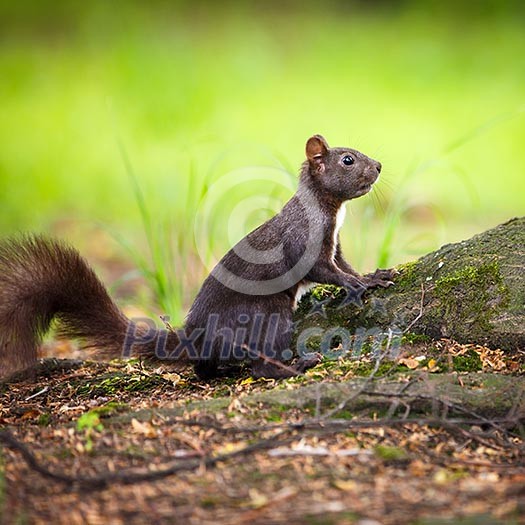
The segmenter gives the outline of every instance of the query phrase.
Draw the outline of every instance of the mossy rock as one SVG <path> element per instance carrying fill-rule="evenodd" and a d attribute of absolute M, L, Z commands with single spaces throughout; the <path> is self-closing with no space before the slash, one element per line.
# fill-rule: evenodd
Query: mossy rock
<path fill-rule="evenodd" d="M 410 327 L 410 333 L 426 335 L 435 339 L 450 338 L 462 343 L 474 343 L 510 351 L 525 350 L 525 217 L 514 219 L 465 241 L 446 245 L 414 262 L 397 267 L 400 272 L 393 287 L 375 290 L 369 293 L 361 306 L 351 305 L 341 306 L 341 293 L 335 287 L 314 289 L 314 296 L 328 302 L 321 308 L 311 308 L 318 300 L 309 295 L 301 302 L 297 315 L 298 334 L 310 327 L 332 328 L 341 327 L 353 334 L 365 331 L 391 329 L 400 332 Z"/>

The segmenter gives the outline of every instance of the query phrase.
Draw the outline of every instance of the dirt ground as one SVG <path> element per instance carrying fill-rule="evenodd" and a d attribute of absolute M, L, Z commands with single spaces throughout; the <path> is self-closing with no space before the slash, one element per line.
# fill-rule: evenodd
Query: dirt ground
<path fill-rule="evenodd" d="M 303 377 L 284 381 L 252 380 L 247 373 L 207 384 L 197 380 L 192 371 L 149 367 L 137 362 L 54 364 L 48 361 L 35 378 L 0 387 L 0 431 L 8 431 L 39 464 L 36 469 L 16 446 L 0 447 L 0 510 L 2 523 L 126 524 L 135 523 L 231 523 L 372 524 L 525 523 L 524 398 L 523 365 L 519 359 L 508 360 L 476 350 L 483 360 L 480 372 L 440 371 L 435 362 L 418 358 L 426 349 L 419 347 L 401 357 L 406 361 L 367 379 L 362 365 L 341 360 L 316 367 Z M 432 396 L 403 397 L 415 386 L 430 384 L 430 376 L 442 375 L 460 392 L 463 388 L 474 398 L 491 384 L 491 376 L 506 376 L 513 394 L 502 393 L 505 407 L 452 403 L 443 390 Z M 361 372 L 361 387 L 342 402 L 329 389 L 353 383 Z M 379 394 L 385 374 L 400 395 Z M 444 351 L 458 355 L 458 345 L 445 345 Z M 365 390 L 378 383 L 375 391 L 366 395 Z M 374 402 L 374 392 L 382 401 Z M 41 466 L 48 475 L 37 472 Z"/>

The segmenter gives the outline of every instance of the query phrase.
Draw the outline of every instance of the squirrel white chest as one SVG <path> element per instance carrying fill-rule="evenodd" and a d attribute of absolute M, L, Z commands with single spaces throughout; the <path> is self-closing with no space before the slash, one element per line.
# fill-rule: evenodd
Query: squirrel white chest
<path fill-rule="evenodd" d="M 346 208 L 343 203 L 336 214 L 335 226 L 333 232 L 332 231 L 331 256 L 332 262 L 335 261 L 337 243 L 339 231 L 343 224 L 345 219 L 346 213 Z M 305 281 L 298 286 L 293 303 L 293 309 L 296 309 L 300 301 L 302 296 L 309 292 L 312 288 L 316 286 L 316 283 L 307 281 Z"/>
<path fill-rule="evenodd" d="M 346 208 L 345 204 L 342 204 L 339 209 L 336 215 L 335 226 L 332 235 L 332 252 L 331 256 L 332 262 L 335 261 L 336 252 L 338 236 L 340 230 L 344 222 L 346 215 Z"/>

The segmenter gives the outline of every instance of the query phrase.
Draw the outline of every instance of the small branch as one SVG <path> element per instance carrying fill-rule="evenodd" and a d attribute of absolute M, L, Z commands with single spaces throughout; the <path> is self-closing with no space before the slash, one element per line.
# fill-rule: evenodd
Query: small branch
<path fill-rule="evenodd" d="M 407 326 L 403 332 L 404 333 L 406 333 L 410 331 L 410 330 L 416 323 L 418 321 L 422 318 L 424 310 L 424 304 L 425 292 L 424 285 L 425 284 L 421 283 L 421 291 L 420 306 L 420 310 L 418 314 L 414 320 Z"/>
<path fill-rule="evenodd" d="M 338 412 L 339 412 L 345 408 L 347 404 L 351 402 L 365 391 L 367 386 L 372 382 L 379 369 L 379 367 L 384 357 L 386 356 L 387 352 L 385 352 L 378 357 L 375 364 L 374 368 L 363 383 L 359 389 L 350 396 L 342 401 L 335 407 L 324 414 L 320 419 L 324 421 L 329 419 Z"/>
<path fill-rule="evenodd" d="M 28 401 L 42 394 L 47 392 L 50 389 L 48 388 L 50 387 L 46 386 L 39 391 L 25 398 L 25 401 Z"/>

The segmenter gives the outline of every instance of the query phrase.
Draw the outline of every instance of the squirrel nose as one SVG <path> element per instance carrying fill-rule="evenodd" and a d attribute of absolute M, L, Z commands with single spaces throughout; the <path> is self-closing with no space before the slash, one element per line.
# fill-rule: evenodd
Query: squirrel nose
<path fill-rule="evenodd" d="M 382 166 L 380 162 L 376 162 L 376 165 L 375 166 L 378 173 L 378 175 L 381 171 Z"/>

